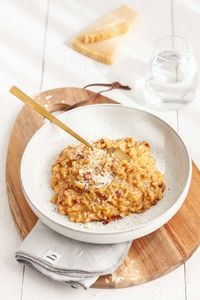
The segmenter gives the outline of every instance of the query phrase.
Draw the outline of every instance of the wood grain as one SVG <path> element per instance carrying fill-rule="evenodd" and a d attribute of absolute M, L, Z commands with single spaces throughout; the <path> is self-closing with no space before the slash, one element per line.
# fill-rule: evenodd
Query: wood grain
<path fill-rule="evenodd" d="M 165 225 L 160 229 L 149 235 L 134 241 L 133 242 L 127 257 L 121 266 L 111 275 L 100 277 L 93 286 L 97 288 L 115 288 L 126 287 L 140 284 L 157 278 L 173 270 L 187 260 L 198 246 L 200 241 L 200 173 L 197 167 L 193 163 L 193 173 L 191 186 L 187 197 L 183 205 L 176 215 Z M 43 123 L 43 118 L 39 115 L 28 108 L 24 107 L 18 116 L 13 129 L 10 140 L 8 149 L 6 171 L 7 189 L 10 207 L 16 224 L 22 238 L 25 238 L 36 222 L 37 218 L 30 209 L 21 190 L 19 172 L 21 158 L 25 147 L 31 137 Z M 115 101 L 101 95 L 97 96 L 93 92 L 82 89 L 72 88 L 60 88 L 44 92 L 34 98 L 50 111 L 67 109 L 75 105 L 78 106 L 81 101 L 81 105 L 99 103 L 110 103 Z"/>

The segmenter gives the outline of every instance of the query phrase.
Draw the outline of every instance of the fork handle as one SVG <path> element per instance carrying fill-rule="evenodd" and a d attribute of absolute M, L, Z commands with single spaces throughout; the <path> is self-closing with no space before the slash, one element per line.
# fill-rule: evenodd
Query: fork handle
<path fill-rule="evenodd" d="M 15 86 L 14 86 L 10 89 L 10 93 L 17 97 L 19 99 L 32 109 L 40 114 L 51 122 L 53 123 L 62 129 L 88 147 L 92 148 L 92 145 L 74 131 L 62 122 L 52 114 L 50 113 L 35 101 L 18 88 Z"/>

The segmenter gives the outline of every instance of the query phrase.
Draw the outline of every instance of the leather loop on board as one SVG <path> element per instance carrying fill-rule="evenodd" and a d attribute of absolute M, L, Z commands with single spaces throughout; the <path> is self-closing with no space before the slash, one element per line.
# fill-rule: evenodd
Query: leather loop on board
<path fill-rule="evenodd" d="M 116 81 L 112 83 L 95 83 L 84 86 L 84 89 L 87 89 L 88 87 L 95 86 L 100 86 L 109 87 L 108 89 L 102 90 L 97 93 L 98 94 L 100 94 L 104 92 L 110 91 L 114 89 L 119 89 L 128 90 L 132 90 L 130 89 L 132 88 L 127 85 L 123 85 L 119 82 Z"/>

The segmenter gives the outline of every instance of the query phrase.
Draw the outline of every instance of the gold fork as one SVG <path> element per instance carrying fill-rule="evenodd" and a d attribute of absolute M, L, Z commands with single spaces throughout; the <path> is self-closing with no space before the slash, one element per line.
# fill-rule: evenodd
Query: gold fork
<path fill-rule="evenodd" d="M 31 98 L 21 90 L 15 86 L 14 86 L 10 89 L 10 93 L 17 97 L 19 99 L 35 111 L 37 112 L 50 121 L 62 129 L 88 147 L 93 148 L 91 144 L 86 140 L 62 122 L 52 114 L 45 109 L 39 104 Z M 106 149 L 109 154 L 113 153 L 113 155 L 121 159 L 130 160 L 130 157 L 120 149 L 116 149 L 112 147 L 111 147 L 107 149 Z"/>
<path fill-rule="evenodd" d="M 45 109 L 39 104 L 31 98 L 18 88 L 15 86 L 14 86 L 10 89 L 10 93 L 11 93 L 26 104 L 27 105 L 37 112 L 50 121 L 68 133 L 76 139 L 88 147 L 92 148 L 92 145 L 82 137 L 66 125 L 57 118 L 52 114 Z"/>

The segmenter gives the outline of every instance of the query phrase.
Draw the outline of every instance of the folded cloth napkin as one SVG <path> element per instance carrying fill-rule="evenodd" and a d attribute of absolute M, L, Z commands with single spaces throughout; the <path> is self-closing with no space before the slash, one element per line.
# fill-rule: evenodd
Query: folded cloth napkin
<path fill-rule="evenodd" d="M 39 220 L 31 232 L 22 243 L 15 255 L 17 261 L 31 267 L 41 273 L 55 280 L 68 284 L 73 288 L 77 288 L 80 286 L 86 289 L 94 283 L 100 275 L 110 274 L 122 263 L 130 248 L 131 242 L 127 242 L 118 244 L 108 244 L 104 245 L 100 244 L 93 244 L 77 241 L 63 236 L 50 229 Z"/>

